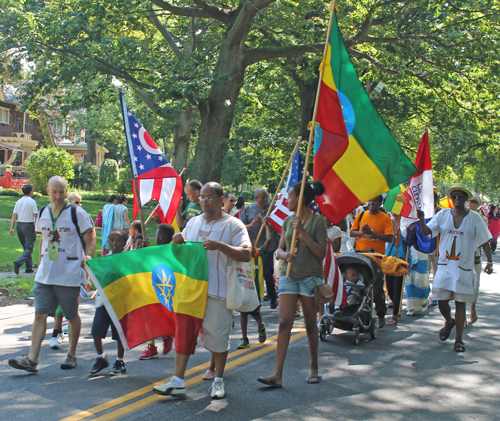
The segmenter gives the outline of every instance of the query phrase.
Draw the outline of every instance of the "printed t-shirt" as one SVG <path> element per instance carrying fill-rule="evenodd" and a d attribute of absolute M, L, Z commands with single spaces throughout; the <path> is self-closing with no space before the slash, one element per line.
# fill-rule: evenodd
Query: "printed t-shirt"
<path fill-rule="evenodd" d="M 474 255 L 475 249 L 491 239 L 491 235 L 478 213 L 471 211 L 464 217 L 459 227 L 455 228 L 453 221 L 452 209 L 444 209 L 432 218 L 427 225 L 432 232 L 432 236 L 439 235 L 438 248 L 438 265 L 436 274 L 434 280 L 434 288 L 439 288 L 448 290 L 463 294 L 473 294 L 473 287 L 475 279 L 474 262 Z"/>
<path fill-rule="evenodd" d="M 327 230 L 327 236 L 330 241 L 330 242 L 334 243 L 335 239 L 337 238 L 341 238 L 342 236 L 342 232 L 340 228 L 336 226 L 333 226 Z"/>
<path fill-rule="evenodd" d="M 183 232 L 186 241 L 199 242 L 203 242 L 207 240 L 216 240 L 235 247 L 246 247 L 251 248 L 251 243 L 245 225 L 239 220 L 223 212 L 221 217 L 214 221 L 208 223 L 203 215 L 196 216 L 190 219 L 186 227 Z M 208 270 L 208 296 L 219 299 L 225 300 L 227 296 L 227 267 L 230 259 L 225 254 L 218 250 L 207 250 Z"/>
<path fill-rule="evenodd" d="M 71 210 L 70 206 L 66 206 L 61 212 L 55 223 L 55 230 L 53 234 L 53 224 L 51 216 L 51 205 L 49 205 L 37 219 L 35 227 L 35 231 L 41 234 L 42 248 L 42 256 L 40 264 L 36 274 L 35 281 L 43 284 L 79 287 L 86 277 L 86 272 L 81 266 L 84 255 L 84 251 L 81 240 L 78 234 L 74 223 L 71 218 Z M 82 235 L 93 228 L 93 221 L 86 211 L 79 206 L 76 206 L 76 214 L 79 228 Z M 49 238 L 53 238 L 54 244 L 58 246 L 58 253 L 57 260 L 49 260 Z"/>
<path fill-rule="evenodd" d="M 186 223 L 192 218 L 196 216 L 200 215 L 203 213 L 202 209 L 200 205 L 196 203 L 189 202 L 189 203 L 183 213 L 183 217 L 186 221 Z"/>
<path fill-rule="evenodd" d="M 290 278 L 298 281 L 313 276 L 319 279 L 324 279 L 323 260 L 315 255 L 302 238 L 300 238 L 297 245 L 297 253 L 292 262 L 290 274 Z M 319 242 L 327 242 L 327 232 L 325 220 L 322 216 L 315 214 L 311 214 L 313 218 L 305 225 L 305 230 L 314 241 Z M 294 230 L 292 224 L 293 220 L 296 214 L 286 217 L 283 223 L 283 230 L 285 230 L 286 249 L 287 253 L 291 251 L 291 243 Z M 288 262 L 284 261 L 281 271 L 281 276 L 286 276 Z"/>
<path fill-rule="evenodd" d="M 381 211 L 373 215 L 370 214 L 368 210 L 357 215 L 350 231 L 362 231 L 362 227 L 366 224 L 376 233 L 388 235 L 394 235 L 393 224 L 391 218 L 385 213 Z M 356 245 L 356 250 L 362 250 L 367 251 L 372 249 L 378 253 L 384 254 L 386 249 L 386 245 L 384 241 L 365 234 L 362 236 L 357 238 Z M 362 214 L 363 215 L 361 219 L 361 226 L 359 221 Z"/>
<path fill-rule="evenodd" d="M 38 214 L 37 204 L 35 200 L 29 196 L 24 196 L 17 201 L 14 207 L 13 213 L 18 214 L 18 222 L 25 223 L 31 223 L 35 222 L 35 216 L 33 215 Z"/>

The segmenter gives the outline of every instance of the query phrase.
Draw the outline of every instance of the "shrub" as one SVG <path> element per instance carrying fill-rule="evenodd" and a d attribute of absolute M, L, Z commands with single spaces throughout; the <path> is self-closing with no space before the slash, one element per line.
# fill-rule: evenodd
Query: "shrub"
<path fill-rule="evenodd" d="M 116 187 L 117 193 L 125 195 L 128 194 L 133 194 L 132 185 L 131 173 L 129 165 L 125 166 L 125 167 L 120 169 L 119 172 L 118 182 Z"/>
<path fill-rule="evenodd" d="M 68 180 L 74 179 L 74 175 L 73 166 L 75 163 L 74 157 L 63 149 L 55 147 L 51 147 L 47 148 L 42 148 L 32 153 L 26 162 L 26 172 L 34 185 L 34 189 L 37 191 L 45 192 L 50 178 L 54 176 L 60 176 Z"/>
<path fill-rule="evenodd" d="M 74 165 L 73 169 L 75 173 L 75 177 L 72 181 L 73 187 L 85 190 L 92 190 L 97 184 L 99 175 L 99 171 L 98 167 L 88 162 L 78 163 Z"/>
<path fill-rule="evenodd" d="M 114 190 L 116 186 L 119 174 L 119 170 L 117 162 L 113 159 L 106 159 L 101 165 L 99 172 L 99 183 L 101 188 L 103 192 L 110 190 Z"/>
<path fill-rule="evenodd" d="M 243 191 L 242 191 L 240 195 L 241 196 L 244 198 L 245 202 L 253 202 L 254 197 L 254 193 L 250 191 L 245 191 L 247 190 Z"/>

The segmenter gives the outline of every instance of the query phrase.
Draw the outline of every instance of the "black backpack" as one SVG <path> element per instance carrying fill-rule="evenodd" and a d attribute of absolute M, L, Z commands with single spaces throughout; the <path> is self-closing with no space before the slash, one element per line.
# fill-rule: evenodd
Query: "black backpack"
<path fill-rule="evenodd" d="M 85 243 L 82 237 L 81 232 L 79 228 L 77 216 L 77 205 L 73 203 L 70 203 L 69 205 L 71 213 L 71 219 L 76 228 L 77 233 L 81 241 L 84 250 L 85 252 Z M 48 205 L 44 205 L 40 210 L 38 218 L 41 218 L 42 215 L 44 210 L 48 207 Z"/>

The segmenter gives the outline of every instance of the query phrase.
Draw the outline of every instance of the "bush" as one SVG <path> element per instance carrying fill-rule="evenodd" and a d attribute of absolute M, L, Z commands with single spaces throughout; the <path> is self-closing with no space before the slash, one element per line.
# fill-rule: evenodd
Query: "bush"
<path fill-rule="evenodd" d="M 237 196 L 241 196 L 244 198 L 245 202 L 253 202 L 254 198 L 254 193 L 250 191 L 243 191 Z"/>
<path fill-rule="evenodd" d="M 133 192 L 132 185 L 132 181 L 130 167 L 128 164 L 126 167 L 120 169 L 119 172 L 118 182 L 116 187 L 117 193 L 125 195 L 128 194 L 132 194 Z"/>
<path fill-rule="evenodd" d="M 99 175 L 99 171 L 98 167 L 88 162 L 78 163 L 73 166 L 75 177 L 72 181 L 73 187 L 85 190 L 92 190 L 97 184 Z"/>
<path fill-rule="evenodd" d="M 103 192 L 110 190 L 114 190 L 116 186 L 119 174 L 119 168 L 117 162 L 113 159 L 106 159 L 101 165 L 99 172 L 99 183 L 101 188 Z"/>
<path fill-rule="evenodd" d="M 26 162 L 26 172 L 33 183 L 35 191 L 45 192 L 50 178 L 54 176 L 60 176 L 68 180 L 74 179 L 73 165 L 75 164 L 75 160 L 73 156 L 63 149 L 55 147 L 50 147 L 48 148 L 42 148 L 32 153 Z"/>
<path fill-rule="evenodd" d="M 0 195 L 18 197 L 22 197 L 23 195 L 22 191 L 21 190 L 11 189 L 4 189 L 0 188 Z M 33 192 L 33 197 L 38 197 L 36 198 L 42 197 L 42 194 L 37 192 Z"/>
<path fill-rule="evenodd" d="M 89 192 L 80 191 L 78 192 L 84 201 L 102 201 L 107 202 L 110 196 L 110 194 L 108 193 L 96 192 L 97 191 Z M 133 196 L 134 195 L 130 194 L 131 195 L 125 194 L 130 204 L 133 200 Z"/>

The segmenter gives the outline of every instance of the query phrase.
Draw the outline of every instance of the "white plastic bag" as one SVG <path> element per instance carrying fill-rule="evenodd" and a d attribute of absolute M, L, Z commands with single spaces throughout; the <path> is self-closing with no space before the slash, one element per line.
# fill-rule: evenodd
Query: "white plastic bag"
<path fill-rule="evenodd" d="M 252 273 L 252 264 L 248 262 L 238 262 L 231 259 L 227 269 L 227 300 L 226 302 L 227 308 L 233 310 L 241 312 L 252 312 L 258 307 L 260 303 Z"/>

